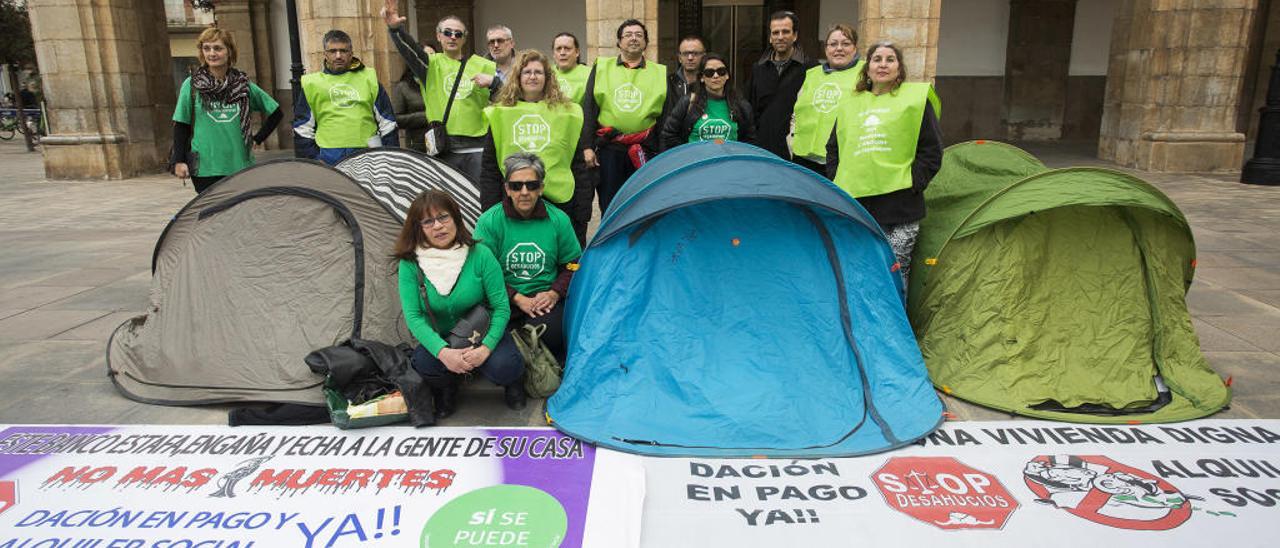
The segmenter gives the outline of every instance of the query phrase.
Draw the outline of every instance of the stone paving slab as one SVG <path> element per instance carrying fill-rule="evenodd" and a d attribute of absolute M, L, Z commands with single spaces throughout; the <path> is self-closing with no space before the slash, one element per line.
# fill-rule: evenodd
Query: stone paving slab
<path fill-rule="evenodd" d="M 173 215 L 194 196 L 194 190 L 163 174 L 122 181 L 44 181 L 40 156 L 25 153 L 20 144 L 0 143 L 0 203 L 5 213 L 0 220 L 0 338 L 0 422 L 71 423 L 224 424 L 229 406 L 170 407 L 139 404 L 120 395 L 106 377 L 105 342 L 118 323 L 145 309 L 150 279 L 150 259 L 156 240 Z M 1147 174 L 1130 172 L 1160 188 L 1178 204 L 1190 222 L 1197 245 L 1199 269 L 1187 299 L 1207 360 L 1221 375 L 1232 377 L 1235 396 L 1231 407 L 1215 418 L 1280 418 L 1280 236 L 1280 188 L 1242 185 L 1230 174 Z M 505 409 L 500 391 L 483 380 L 465 386 L 458 413 L 444 425 L 545 425 L 542 400 L 531 400 L 527 409 L 517 412 Z M 1095 146 L 1022 144 L 1050 167 L 1085 165 L 1115 168 L 1092 157 Z M 960 420 L 1005 420 L 1015 417 L 942 395 L 947 409 Z"/>

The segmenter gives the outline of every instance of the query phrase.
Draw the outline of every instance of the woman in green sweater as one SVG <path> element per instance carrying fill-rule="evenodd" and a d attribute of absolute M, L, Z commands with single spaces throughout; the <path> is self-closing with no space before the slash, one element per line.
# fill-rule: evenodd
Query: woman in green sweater
<path fill-rule="evenodd" d="M 463 375 L 479 373 L 505 389 L 505 401 L 511 409 L 525 408 L 526 398 L 521 381 L 524 371 L 524 362 L 506 329 L 510 312 L 502 271 L 491 252 L 476 245 L 470 233 L 463 224 L 458 205 L 448 193 L 429 189 L 417 197 L 411 205 L 393 253 L 399 260 L 399 292 L 406 322 L 410 331 L 420 344 L 414 351 L 410 363 L 433 389 L 436 418 L 446 418 L 455 411 L 458 383 Z M 479 304 L 491 310 L 491 321 L 479 343 L 450 346 L 444 338 L 466 314 Z"/>

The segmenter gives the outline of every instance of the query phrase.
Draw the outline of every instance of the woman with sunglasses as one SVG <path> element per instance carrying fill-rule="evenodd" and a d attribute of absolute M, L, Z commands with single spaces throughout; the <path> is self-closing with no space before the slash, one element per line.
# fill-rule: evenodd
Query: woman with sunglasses
<path fill-rule="evenodd" d="M 479 373 L 504 389 L 504 398 L 508 407 L 516 411 L 525 407 L 526 398 L 522 383 L 524 362 L 506 329 L 510 313 L 502 269 L 491 252 L 477 245 L 464 224 L 457 203 L 447 192 L 428 189 L 411 203 L 394 249 L 394 256 L 399 259 L 399 292 L 406 324 L 419 344 L 411 356 L 411 364 L 432 389 L 436 418 L 443 419 L 455 412 L 459 381 L 463 376 Z M 483 305 L 491 311 L 488 329 L 477 344 L 450 346 L 445 339 L 450 332 L 474 307 Z"/>
<path fill-rule="evenodd" d="M 272 97 L 248 79 L 247 74 L 233 67 L 238 55 L 233 33 L 216 27 L 206 29 L 197 37 L 197 56 L 201 66 L 182 84 L 173 116 L 174 126 L 172 152 L 169 165 L 170 172 L 182 179 L 190 177 L 198 194 L 221 179 L 253 164 L 252 145 L 263 143 L 275 130 L 283 115 Z M 250 112 L 259 112 L 267 116 L 257 134 L 250 131 Z"/>
<path fill-rule="evenodd" d="M 755 144 L 754 124 L 750 105 L 740 97 L 732 85 L 728 66 L 721 54 L 709 53 L 704 56 L 699 68 L 699 80 L 691 94 L 675 103 L 663 127 L 661 138 L 662 149 L 666 150 L 687 143 L 708 140 L 724 141 L 733 140 Z"/>
<path fill-rule="evenodd" d="M 857 34 L 850 24 L 838 23 L 830 26 L 824 39 L 826 59 L 821 64 L 808 70 L 796 101 L 793 117 L 791 147 L 793 161 L 825 177 L 826 146 L 833 127 L 840 102 L 852 95 L 864 63 L 859 57 L 857 50 Z"/>
<path fill-rule="evenodd" d="M 475 235 L 480 244 L 492 250 L 501 266 L 506 284 L 506 293 L 511 299 L 511 325 L 544 324 L 548 327 L 540 338 L 558 358 L 564 360 L 564 345 L 562 325 L 564 302 L 576 263 L 582 252 L 569 218 L 564 212 L 542 199 L 546 172 L 543 162 L 534 153 L 518 152 L 504 158 L 505 185 L 503 202 L 486 210 L 477 221 Z"/>
<path fill-rule="evenodd" d="M 905 83 L 906 70 L 900 50 L 888 41 L 870 46 L 853 95 L 840 105 L 827 147 L 826 174 L 835 184 L 857 199 L 881 226 L 895 254 L 903 280 L 907 281 L 920 221 L 926 214 L 923 194 L 928 184 L 940 169 L 943 153 L 938 114 L 940 110 L 939 100 L 929 83 Z"/>
<path fill-rule="evenodd" d="M 499 160 L 521 151 L 536 152 L 545 166 L 543 197 L 568 214 L 579 242 L 584 242 L 591 211 L 592 188 L 578 144 L 584 121 L 582 108 L 562 93 L 553 63 L 538 50 L 525 50 L 517 56 L 513 77 L 505 83 L 492 105 L 484 110 L 490 129 L 481 155 L 480 200 L 482 209 L 489 209 L 503 200 L 503 180 L 511 174 Z"/>

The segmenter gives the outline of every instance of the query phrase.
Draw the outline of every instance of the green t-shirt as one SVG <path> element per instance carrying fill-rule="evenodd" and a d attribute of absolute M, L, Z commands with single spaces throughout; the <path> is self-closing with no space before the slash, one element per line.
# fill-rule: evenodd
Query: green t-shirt
<path fill-rule="evenodd" d="M 557 81 L 562 93 L 576 103 L 581 105 L 585 96 L 586 83 L 591 71 L 590 67 L 576 63 L 573 68 L 566 72 L 562 72 L 557 66 L 555 69 Z"/>
<path fill-rule="evenodd" d="M 492 254 L 474 245 L 470 250 L 453 288 L 448 295 L 442 296 L 430 281 L 424 281 L 422 270 L 415 261 L 401 259 L 398 268 L 399 279 L 398 288 L 406 323 L 413 336 L 435 357 L 447 345 L 443 338 L 470 309 L 482 302 L 486 302 L 492 311 L 489 330 L 481 342 L 492 351 L 503 335 L 510 316 L 510 308 L 502 278 L 502 273 Z M 433 327 L 419 291 L 419 284 L 424 284 L 432 315 L 439 324 Z"/>
<path fill-rule="evenodd" d="M 733 120 L 726 99 L 708 99 L 706 107 L 706 111 L 693 125 L 688 140 L 691 143 L 695 142 L 720 140 L 724 141 L 737 140 L 738 134 L 738 124 Z"/>
<path fill-rule="evenodd" d="M 172 120 L 192 126 L 191 149 L 199 155 L 198 172 L 191 175 L 209 177 L 229 175 L 255 163 L 250 147 L 244 144 L 241 129 L 241 112 L 237 105 L 226 105 L 216 102 L 211 103 L 208 112 L 197 96 L 193 102 L 191 82 L 189 77 L 182 84 Z M 249 110 L 269 115 L 279 107 L 278 103 L 262 89 L 249 82 Z"/>
<path fill-rule="evenodd" d="M 582 252 L 567 214 L 544 200 L 548 218 L 526 219 L 514 219 L 507 216 L 501 203 L 491 207 L 477 219 L 474 235 L 479 244 L 491 250 L 501 266 L 505 282 L 522 295 L 532 295 L 549 289 L 559 273 L 559 267 L 577 260 Z"/>

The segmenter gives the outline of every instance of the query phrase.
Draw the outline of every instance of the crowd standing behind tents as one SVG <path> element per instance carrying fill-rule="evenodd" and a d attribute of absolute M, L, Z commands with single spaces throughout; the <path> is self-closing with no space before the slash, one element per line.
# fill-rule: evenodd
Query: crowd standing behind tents
<path fill-rule="evenodd" d="M 439 53 L 408 35 L 393 0 L 380 13 L 407 68 L 389 96 L 374 70 L 354 57 L 351 37 L 336 28 L 324 34 L 324 70 L 305 75 L 294 106 L 295 155 L 333 164 L 368 147 L 399 147 L 398 128 L 407 130 L 406 146 L 435 155 L 478 183 L 483 213 L 473 241 L 453 198 L 439 191 L 425 193 L 411 206 L 394 254 L 400 259 L 400 294 L 406 321 L 419 344 L 411 363 L 435 390 L 437 417 L 453 413 L 458 376 L 476 370 L 505 388 L 508 406 L 524 407 L 524 395 L 518 381 L 524 366 L 506 331 L 508 321 L 559 323 L 570 278 L 584 246 L 594 197 L 605 212 L 627 179 L 651 157 L 681 144 L 704 140 L 737 140 L 753 144 L 829 178 L 867 209 L 887 234 L 905 279 L 924 206 L 923 191 L 942 165 L 938 99 L 928 84 L 906 83 L 900 50 L 888 42 L 877 43 L 860 59 L 856 32 L 848 24 L 833 24 L 824 37 L 826 59 L 819 65 L 798 47 L 797 16 L 785 10 L 770 15 L 770 48 L 752 68 L 744 99 L 723 56 L 706 51 L 705 41 L 695 35 L 681 38 L 676 72 L 643 57 L 651 36 L 643 23 L 631 18 L 616 28 L 618 55 L 582 65 L 577 36 L 560 32 L 552 41 L 553 58 L 534 50 L 517 51 L 511 29 L 497 24 L 486 31 L 488 57 L 472 56 L 466 48 L 469 31 L 458 16 L 445 16 L 434 27 Z M 278 105 L 234 67 L 236 42 L 228 31 L 213 28 L 202 33 L 196 44 L 201 66 L 183 86 L 175 113 L 175 137 L 170 170 L 177 176 L 194 178 L 198 192 L 253 162 L 249 143 L 262 143 L 281 120 Z M 492 311 L 488 330 L 469 348 L 453 348 L 444 337 L 481 301 Z M 258 133 L 250 137 L 248 113 L 254 111 L 268 115 Z M 549 327 L 546 341 L 563 353 L 559 325 Z"/>

